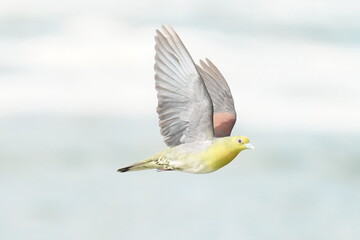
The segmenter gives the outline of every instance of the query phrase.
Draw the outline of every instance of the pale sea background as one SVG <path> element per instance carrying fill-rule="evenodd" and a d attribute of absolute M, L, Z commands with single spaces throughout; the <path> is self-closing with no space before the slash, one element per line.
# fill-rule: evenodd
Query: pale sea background
<path fill-rule="evenodd" d="M 46 1 L 5 0 L 0 3 L 0 238 L 7 240 L 24 239 L 87 239 L 231 239 L 264 240 L 298 239 L 355 240 L 360 237 L 360 3 L 354 0 L 287 1 L 283 0 L 182 1 L 84 1 L 80 0 Z M 256 147 L 256 151 L 245 151 L 227 166 L 212 174 L 194 175 L 184 173 L 148 171 L 120 174 L 116 169 L 149 156 L 165 147 L 157 125 L 156 102 L 153 75 L 155 29 L 163 24 L 172 24 L 195 59 L 209 57 L 226 76 L 234 96 L 239 119 L 232 134 L 248 136 Z"/>

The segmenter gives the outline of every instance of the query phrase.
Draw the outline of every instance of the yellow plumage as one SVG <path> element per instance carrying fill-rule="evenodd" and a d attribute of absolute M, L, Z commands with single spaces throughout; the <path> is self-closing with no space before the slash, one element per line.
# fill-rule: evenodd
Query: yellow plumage
<path fill-rule="evenodd" d="M 166 149 L 144 160 L 127 167 L 117 170 L 121 172 L 142 170 L 149 169 L 156 169 L 164 171 L 174 170 L 192 173 L 209 173 L 215 171 L 231 162 L 242 150 L 249 149 L 253 149 L 252 145 L 249 142 L 249 138 L 242 136 L 231 136 L 233 137 L 215 138 L 211 141 L 179 145 L 175 147 Z"/>
<path fill-rule="evenodd" d="M 209 166 L 209 168 L 213 171 L 217 170 L 231 162 L 241 151 L 251 147 L 251 145 L 245 145 L 249 143 L 249 138 L 242 136 L 238 137 L 230 137 L 218 138 L 213 140 L 213 144 L 203 153 L 203 159 L 205 159 L 205 165 Z M 241 143 L 238 143 L 240 139 Z"/>

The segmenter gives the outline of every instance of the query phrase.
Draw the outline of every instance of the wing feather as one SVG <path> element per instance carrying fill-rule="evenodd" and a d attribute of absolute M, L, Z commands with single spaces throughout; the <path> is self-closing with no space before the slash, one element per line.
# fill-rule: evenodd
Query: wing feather
<path fill-rule="evenodd" d="M 155 48 L 156 53 L 155 58 L 155 86 L 157 91 L 158 103 L 157 111 L 159 118 L 159 125 L 166 144 L 171 147 L 184 143 L 198 141 L 204 141 L 212 139 L 214 135 L 213 130 L 213 108 L 210 96 L 206 88 L 204 81 L 198 71 L 190 55 L 174 30 L 169 26 L 162 26 L 161 30 L 157 30 L 155 38 L 156 43 Z"/>
<path fill-rule="evenodd" d="M 216 137 L 220 137 L 229 136 L 236 121 L 236 113 L 233 98 L 229 87 L 225 79 L 221 73 L 217 68 L 210 60 L 206 59 L 206 62 L 200 60 L 200 66 L 196 65 L 198 70 L 204 80 L 207 89 L 211 97 L 214 109 L 213 123 L 214 127 L 214 132 Z"/>

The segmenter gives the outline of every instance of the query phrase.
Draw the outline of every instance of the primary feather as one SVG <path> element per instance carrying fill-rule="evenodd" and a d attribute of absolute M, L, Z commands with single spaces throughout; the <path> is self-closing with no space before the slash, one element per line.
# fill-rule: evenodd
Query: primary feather
<path fill-rule="evenodd" d="M 159 123 L 164 140 L 169 147 L 173 147 L 183 143 L 187 143 L 197 141 L 211 140 L 214 136 L 212 119 L 213 111 L 212 101 L 201 76 L 198 72 L 190 55 L 174 30 L 169 26 L 163 26 L 161 31 L 157 29 L 155 39 L 156 43 L 155 48 L 156 52 L 155 59 L 155 76 L 158 101 L 157 112 L 159 116 Z"/>

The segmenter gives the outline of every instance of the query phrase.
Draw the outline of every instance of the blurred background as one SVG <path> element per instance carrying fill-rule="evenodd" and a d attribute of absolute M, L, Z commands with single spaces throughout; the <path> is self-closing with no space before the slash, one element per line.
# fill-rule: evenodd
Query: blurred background
<path fill-rule="evenodd" d="M 125 1 L 121 0 L 87 1 L 81 0 L 43 1 L 2 0 L 0 7 L 0 239 L 8 239 L 167 239 L 245 239 L 250 240 L 277 239 L 360 239 L 360 78 L 360 4 L 355 0 L 287 1 L 283 0 L 197 1 Z M 232 134 L 248 136 L 256 147 L 256 151 L 245 151 L 227 166 L 212 174 L 194 175 L 184 173 L 148 171 L 120 174 L 116 169 L 142 159 L 164 148 L 157 123 L 156 106 L 157 102 L 153 76 L 155 29 L 163 24 L 171 24 L 179 34 L 195 61 L 207 57 L 215 63 L 227 79 L 235 99 L 238 121 Z"/>

